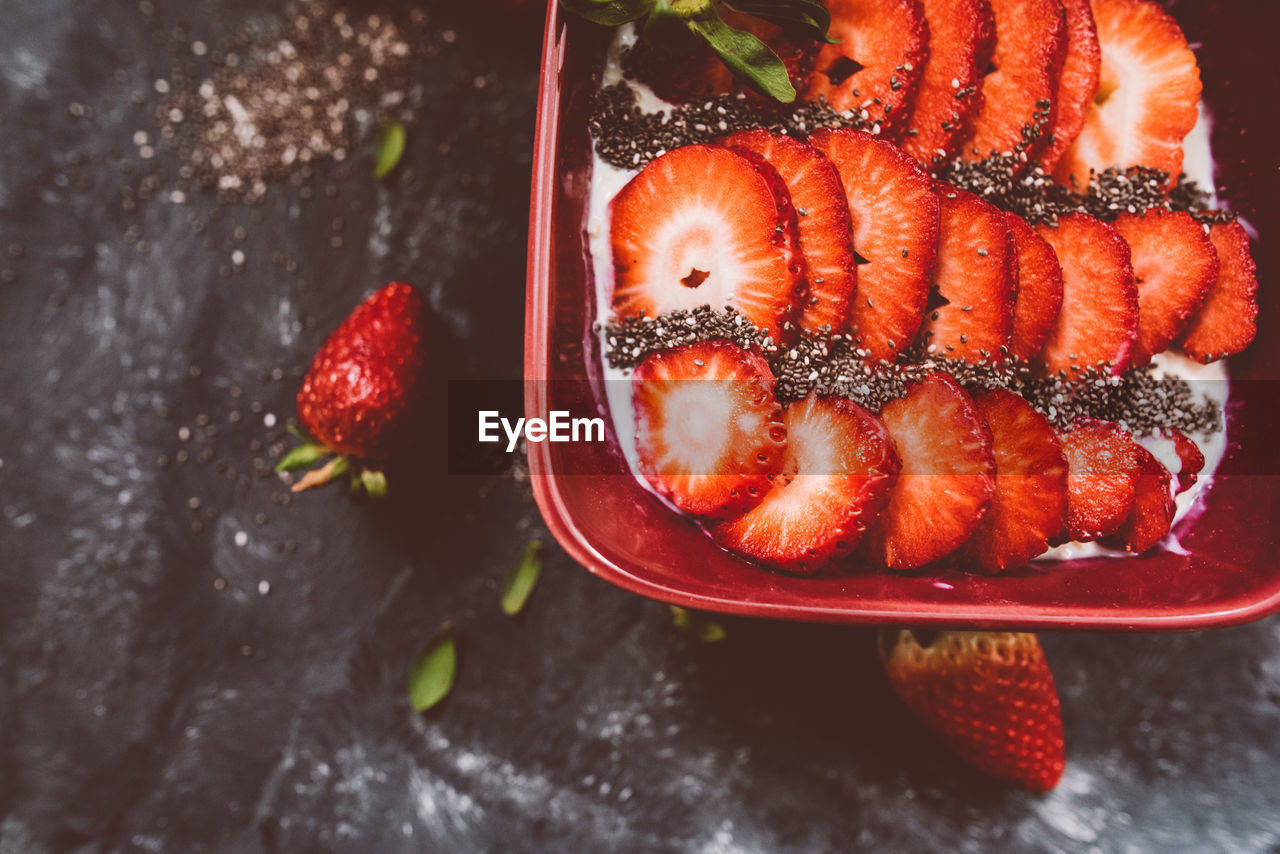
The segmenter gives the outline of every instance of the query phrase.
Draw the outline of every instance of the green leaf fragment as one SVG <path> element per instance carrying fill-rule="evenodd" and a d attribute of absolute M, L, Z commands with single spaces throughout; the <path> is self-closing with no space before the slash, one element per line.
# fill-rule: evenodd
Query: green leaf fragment
<path fill-rule="evenodd" d="M 515 616 L 521 612 L 533 591 L 542 571 L 543 561 L 542 557 L 543 545 L 540 541 L 535 539 L 528 544 L 521 557 L 509 572 L 506 578 L 501 599 L 502 611 L 509 616 Z"/>
<path fill-rule="evenodd" d="M 616 26 L 639 19 L 647 15 L 655 4 L 655 0 L 560 0 L 561 8 L 595 23 L 607 26 Z"/>
<path fill-rule="evenodd" d="M 392 172 L 399 162 L 405 150 L 406 144 L 406 132 L 403 124 L 397 121 L 392 121 L 385 126 L 379 143 L 374 174 L 376 179 L 382 179 Z"/>
<path fill-rule="evenodd" d="M 839 39 L 832 38 L 829 33 L 831 19 L 829 11 L 821 0 L 728 0 L 727 4 L 738 12 L 765 20 L 788 29 L 794 30 L 806 36 L 833 44 L 840 43 Z"/>
<path fill-rule="evenodd" d="M 702 613 L 671 604 L 670 608 L 673 619 L 673 623 L 676 627 L 703 642 L 712 643 L 722 640 L 728 635 L 722 625 Z"/>
<path fill-rule="evenodd" d="M 305 444 L 294 448 L 280 460 L 275 469 L 278 472 L 292 471 L 309 466 L 333 452 L 319 444 Z"/>
<path fill-rule="evenodd" d="M 434 707 L 448 695 L 454 683 L 457 663 L 456 643 L 453 625 L 446 621 L 433 637 L 416 655 L 411 666 L 408 685 L 410 703 L 415 711 L 422 712 Z"/>
<path fill-rule="evenodd" d="M 768 45 L 752 34 L 737 30 L 725 23 L 714 9 L 710 8 L 686 20 L 687 27 L 703 38 L 724 63 L 736 74 L 749 82 L 763 93 L 783 103 L 792 103 L 796 98 L 796 92 L 790 81 L 786 66 Z"/>
<path fill-rule="evenodd" d="M 362 469 L 359 475 L 359 483 L 364 492 L 372 498 L 378 499 L 386 496 L 387 490 L 387 480 L 384 472 L 368 469 Z"/>

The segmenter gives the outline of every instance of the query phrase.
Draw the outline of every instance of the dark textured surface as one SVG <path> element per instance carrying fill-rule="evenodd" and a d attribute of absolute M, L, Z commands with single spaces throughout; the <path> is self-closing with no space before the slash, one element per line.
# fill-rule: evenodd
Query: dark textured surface
<path fill-rule="evenodd" d="M 280 484 L 252 473 L 292 409 L 297 378 L 323 337 L 365 293 L 392 277 L 417 281 L 440 317 L 439 375 L 516 379 L 521 369 L 524 243 L 539 33 L 531 18 L 496 26 L 488 7 L 440 13 L 433 26 L 457 33 L 419 72 L 423 84 L 402 169 L 382 186 L 369 178 L 369 154 L 317 168 L 315 199 L 300 204 L 296 186 L 273 187 L 260 207 L 220 206 L 207 193 L 122 207 L 125 189 L 168 161 L 142 162 L 130 140 L 138 128 L 154 132 L 152 81 L 168 74 L 167 35 L 176 24 L 216 46 L 243 20 L 270 19 L 279 2 L 158 2 L 152 17 L 128 1 L 5 3 L 0 52 L 0 273 L 0 344 L 0 853 L 59 851 L 680 851 L 684 852 L 1094 850 L 1276 852 L 1280 840 L 1280 620 L 1194 636 L 1045 635 L 1063 698 L 1069 765 L 1060 788 L 1043 798 L 998 787 L 933 748 L 890 696 L 866 631 L 727 620 L 728 640 L 706 647 L 671 629 L 668 610 L 600 583 L 551 548 L 543 581 L 522 618 L 506 619 L 497 607 L 501 577 L 541 522 L 518 469 L 493 479 L 426 473 L 420 491 L 380 509 L 353 503 L 335 488 L 279 504 Z M 412 716 L 405 698 L 406 664 L 444 618 L 456 622 L 464 644 L 456 693 L 433 713 Z M 1242 180 L 1238 204 L 1274 216 L 1274 200 L 1253 198 Z M 241 271 L 222 270 L 236 247 L 247 257 Z M 334 217 L 343 218 L 341 247 L 332 245 Z M 88 118 L 69 113 L 71 102 L 92 106 Z M 209 224 L 193 236 L 191 215 Z"/>

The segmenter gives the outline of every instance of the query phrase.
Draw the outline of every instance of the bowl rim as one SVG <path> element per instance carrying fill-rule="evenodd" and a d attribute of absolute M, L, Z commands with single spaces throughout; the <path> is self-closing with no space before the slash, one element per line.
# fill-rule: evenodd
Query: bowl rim
<path fill-rule="evenodd" d="M 938 627 L 1128 631 L 1186 631 L 1234 626 L 1262 618 L 1280 610 L 1280 585 L 1263 598 L 1212 607 L 1155 613 L 1139 613 L 1088 606 L 1047 607 L 1002 603 L 983 606 L 919 603 L 906 607 L 797 605 L 745 600 L 695 593 L 640 577 L 603 554 L 583 535 L 565 501 L 558 475 L 553 471 L 548 443 L 527 443 L 527 454 L 533 495 L 549 531 L 572 558 L 596 576 L 626 590 L 665 603 L 726 614 L 813 622 L 864 625 L 914 625 Z M 547 409 L 547 342 L 553 260 L 551 256 L 561 93 L 560 78 L 567 50 L 567 23 L 561 16 L 558 0 L 549 0 L 545 22 L 532 168 L 525 304 L 524 403 L 526 417 L 536 417 Z"/>

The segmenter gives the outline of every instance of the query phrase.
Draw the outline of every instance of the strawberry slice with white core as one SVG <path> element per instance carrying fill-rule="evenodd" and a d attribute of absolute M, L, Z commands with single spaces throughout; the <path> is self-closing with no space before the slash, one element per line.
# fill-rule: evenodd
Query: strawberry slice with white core
<path fill-rule="evenodd" d="M 1257 332 L 1257 290 L 1256 265 L 1250 252 L 1248 235 L 1238 221 L 1211 225 L 1210 238 L 1216 250 L 1219 261 L 1219 272 L 1205 299 L 1204 305 L 1192 319 L 1181 343 L 1181 349 L 1191 359 L 1206 363 L 1239 353 L 1251 343 Z"/>
<path fill-rule="evenodd" d="M 1077 418 L 1068 430 L 1060 435 L 1060 441 L 1068 464 L 1066 534 L 1072 540 L 1084 542 L 1096 540 L 1118 530 L 1133 511 L 1141 465 L 1140 448 L 1129 433 L 1113 422 L 1089 418 Z"/>
<path fill-rule="evenodd" d="M 1063 0 L 1066 15 L 1067 37 L 1066 53 L 1056 89 L 1057 97 L 1053 121 L 1048 127 L 1049 138 L 1038 159 L 1044 172 L 1052 175 L 1057 164 L 1083 128 L 1087 111 L 1098 90 L 1101 61 L 1101 55 L 1096 26 L 1089 0 Z"/>
<path fill-rule="evenodd" d="M 1176 511 L 1171 474 L 1147 448 L 1137 445 L 1139 465 L 1133 508 L 1129 517 L 1114 535 L 1104 539 L 1104 544 L 1116 548 L 1121 548 L 1131 553 L 1140 554 L 1154 547 L 1169 533 Z"/>
<path fill-rule="evenodd" d="M 995 467 L 992 436 L 969 395 L 948 374 L 937 372 L 912 386 L 905 397 L 887 403 L 880 414 L 897 448 L 903 466 L 885 509 L 863 543 L 868 558 L 892 569 L 913 569 L 945 556 L 969 539 L 980 523 L 994 493 Z"/>
<path fill-rule="evenodd" d="M 982 79 L 995 47 L 994 17 L 988 0 L 922 0 L 929 31 L 929 54 L 901 146 L 924 166 L 950 159 L 959 149 L 962 141 L 971 135 L 973 122 L 983 103 Z"/>
<path fill-rule="evenodd" d="M 810 574 L 853 549 L 884 507 L 900 465 L 891 439 L 883 424 L 867 410 L 844 398 L 821 398 L 811 396 L 788 406 L 784 415 L 788 438 L 783 475 L 755 508 L 718 526 L 713 534 L 725 546 L 771 566 L 796 574 Z"/>
<path fill-rule="evenodd" d="M 739 514 L 761 500 L 782 467 L 786 436 L 781 410 L 773 395 L 774 378 L 765 359 L 726 340 L 714 340 L 651 353 L 633 372 L 633 399 L 639 467 L 653 487 L 685 512 L 717 519 Z"/>
<path fill-rule="evenodd" d="M 983 105 L 975 120 L 973 137 L 964 144 L 963 155 L 966 159 L 985 159 L 993 154 L 1008 155 L 1022 152 L 1032 159 L 1044 146 L 1044 135 L 1034 139 L 1029 135 L 1046 114 L 1052 123 L 1054 100 L 1067 45 L 1066 19 L 1061 0 L 992 0 L 997 42 L 991 60 L 993 70 L 982 80 Z"/>
<path fill-rule="evenodd" d="M 878 122 L 881 133 L 892 138 L 898 128 L 903 127 L 929 53 L 929 31 L 919 0 L 830 0 L 827 4 L 831 19 L 829 35 L 840 43 L 824 45 L 819 53 L 808 93 L 810 99 L 825 95 L 832 108 L 841 111 L 854 111 L 870 126 Z"/>
<path fill-rule="evenodd" d="M 1002 358 L 1010 340 L 1017 283 L 1016 255 L 1009 228 L 1002 212 L 971 193 L 940 183 L 936 187 L 941 199 L 941 224 L 934 278 L 934 302 L 939 304 L 927 316 L 920 331 L 928 355 L 972 363 L 993 362 Z"/>
<path fill-rule="evenodd" d="M 1014 241 L 1017 258 L 1017 291 L 1013 314 L 1012 335 L 1009 347 L 1010 355 L 1030 363 L 1040 352 L 1059 315 L 1063 301 L 1063 285 L 1062 270 L 1053 248 L 1024 220 L 1014 213 L 1006 212 L 1005 217 Z"/>
<path fill-rule="evenodd" d="M 760 156 L 773 167 L 788 189 L 797 217 L 800 244 L 808 279 L 808 296 L 802 308 L 799 325 L 803 331 L 818 331 L 826 327 L 836 331 L 844 330 L 857 282 L 857 271 L 852 248 L 852 221 L 839 174 L 827 158 L 811 146 L 794 138 L 762 129 L 737 131 L 719 141 L 723 145 Z"/>
<path fill-rule="evenodd" d="M 763 160 L 717 146 L 693 145 L 676 149 L 653 160 L 620 191 L 611 203 L 611 235 L 615 276 L 611 302 L 616 316 L 657 315 L 664 312 L 708 305 L 717 310 L 730 306 L 780 342 L 790 335 L 804 295 L 804 274 L 794 213 L 784 183 Z"/>
<path fill-rule="evenodd" d="M 1146 365 L 1153 354 L 1164 351 L 1187 326 L 1193 314 L 1200 308 L 1219 273 L 1217 252 L 1204 227 L 1188 213 L 1153 209 L 1141 214 L 1122 213 L 1112 224 L 1129 245 L 1138 293 L 1139 321 L 1133 364 Z"/>
<path fill-rule="evenodd" d="M 973 394 L 974 403 L 992 434 L 996 469 L 995 490 L 991 505 L 964 549 L 964 557 L 984 572 L 996 574 L 1015 569 L 1046 551 L 1049 541 L 1062 531 L 1067 501 L 1067 463 L 1054 429 L 1047 419 L 1022 398 L 1006 390 L 990 389 Z"/>
<path fill-rule="evenodd" d="M 915 339 L 924 316 L 936 256 L 939 227 L 939 200 L 930 177 L 901 149 L 868 133 L 849 129 L 815 131 L 808 141 L 834 164 L 841 178 L 854 225 L 853 247 L 858 256 L 858 290 L 850 313 L 849 327 L 869 360 L 891 360 Z"/>
<path fill-rule="evenodd" d="M 1061 267 L 1063 279 L 1063 300 L 1061 309 L 1039 359 L 1048 373 L 1074 379 L 1090 368 L 1119 375 L 1129 364 L 1138 326 L 1137 291 L 1128 245 L 1113 227 L 1084 213 L 1072 213 L 1059 218 L 1058 226 L 1040 225 L 1037 231 L 1054 249 Z"/>
<path fill-rule="evenodd" d="M 1197 122 L 1201 83 L 1197 61 L 1176 21 L 1158 3 L 1147 0 L 1091 0 L 1101 53 L 1100 75 L 1097 91 L 1087 108 L 1083 128 L 1057 165 L 1055 176 L 1060 183 L 1086 187 L 1091 171 L 1142 166 L 1166 171 L 1174 182 L 1182 172 L 1183 140 Z"/>

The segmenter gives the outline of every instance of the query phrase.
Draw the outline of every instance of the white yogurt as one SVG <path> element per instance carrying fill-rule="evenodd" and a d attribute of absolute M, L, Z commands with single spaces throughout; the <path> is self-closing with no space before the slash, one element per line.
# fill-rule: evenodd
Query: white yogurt
<path fill-rule="evenodd" d="M 602 356 L 608 351 L 605 330 L 612 318 L 611 303 L 614 276 L 610 238 L 610 202 L 639 169 L 619 169 L 594 154 L 587 211 L 587 235 L 594 279 L 596 318 Z M 1198 499 L 1207 492 L 1226 449 L 1227 436 L 1225 427 L 1216 433 L 1190 434 L 1205 457 L 1205 465 L 1196 484 L 1176 497 L 1176 513 L 1171 532 L 1162 545 L 1166 550 L 1184 553 L 1177 537 L 1183 522 L 1196 518 L 1204 508 Z M 635 420 L 631 397 L 631 370 L 611 367 L 605 359 L 602 367 L 610 418 L 633 475 L 647 489 L 654 491 L 639 471 L 635 439 Z M 1152 360 L 1158 376 L 1181 376 L 1213 400 L 1224 413 L 1229 389 L 1228 374 L 1223 361 L 1204 366 L 1171 351 L 1156 355 Z M 1213 207 L 1218 207 L 1210 142 L 1211 117 L 1202 103 L 1197 123 L 1184 142 L 1184 171 L 1211 195 Z M 608 52 L 601 85 L 625 84 L 636 92 L 638 103 L 645 112 L 669 112 L 674 106 L 658 97 L 649 87 L 625 77 L 621 68 L 621 53 L 635 41 L 636 35 L 633 25 L 621 26 Z M 1054 561 L 1103 555 L 1123 556 L 1127 553 L 1092 543 L 1070 542 L 1050 550 L 1036 560 Z M 1140 441 L 1176 476 L 1181 464 L 1171 441 L 1160 437 L 1140 437 Z"/>

